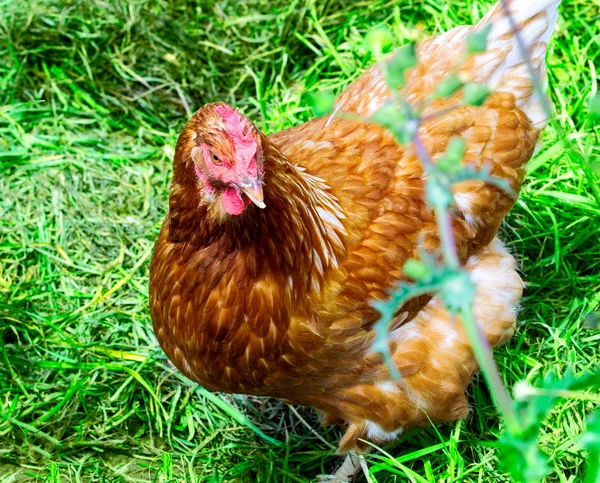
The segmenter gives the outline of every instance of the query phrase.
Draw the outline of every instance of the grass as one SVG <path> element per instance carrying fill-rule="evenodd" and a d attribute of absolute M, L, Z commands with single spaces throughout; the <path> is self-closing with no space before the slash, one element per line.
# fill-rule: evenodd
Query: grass
<path fill-rule="evenodd" d="M 302 482 L 333 469 L 340 461 L 323 439 L 335 445 L 340 432 L 322 429 L 311 409 L 293 411 L 280 401 L 211 394 L 184 379 L 168 364 L 153 335 L 147 305 L 148 265 L 153 243 L 164 214 L 174 142 L 191 111 L 206 102 L 224 100 L 240 107 L 268 133 L 287 127 L 310 117 L 299 86 L 312 91 L 341 89 L 366 66 L 363 34 L 384 22 L 397 34 L 398 42 L 479 20 L 491 2 L 454 0 L 442 5 L 433 1 L 206 1 L 200 2 L 3 0 L 0 10 L 0 482 L 172 481 Z M 528 180 L 519 201 L 502 228 L 502 236 L 519 256 L 528 287 L 517 333 L 509 344 L 496 352 L 498 364 L 509 388 L 519 380 L 535 381 L 545 373 L 594 367 L 600 362 L 600 255 L 599 130 L 587 114 L 587 99 L 596 90 L 600 61 L 599 0 L 573 0 L 562 6 L 558 30 L 548 50 L 550 93 L 557 114 L 543 135 L 543 150 L 530 162 Z M 498 469 L 495 444 L 502 428 L 483 381 L 476 379 L 470 391 L 474 410 L 466 422 L 408 433 L 369 459 L 372 482 L 502 482 L 510 479 Z M 577 443 L 588 413 L 598 407 L 599 392 L 588 392 L 562 402 L 550 414 L 538 441 L 551 458 L 552 472 L 547 482 L 581 482 L 586 455 Z"/>

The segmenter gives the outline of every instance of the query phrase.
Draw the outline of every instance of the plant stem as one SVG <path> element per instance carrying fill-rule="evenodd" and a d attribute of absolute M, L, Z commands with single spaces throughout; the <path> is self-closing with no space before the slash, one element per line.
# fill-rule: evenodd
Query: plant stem
<path fill-rule="evenodd" d="M 520 427 L 517 415 L 513 407 L 512 401 L 506 389 L 495 364 L 491 348 L 488 341 L 474 318 L 471 304 L 473 300 L 466 300 L 462 307 L 461 312 L 464 327 L 476 359 L 490 388 L 497 407 L 505 420 L 508 430 L 513 434 L 518 434 Z M 460 268 L 460 262 L 458 257 L 450 213 L 447 206 L 443 205 L 434 206 L 440 241 L 445 262 L 448 267 L 456 270 Z M 413 140 L 416 152 L 426 172 L 431 171 L 427 174 L 434 175 L 431 170 L 434 166 L 428 153 L 417 131 Z"/>
<path fill-rule="evenodd" d="M 463 304 L 460 314 L 462 318 L 463 326 L 471 344 L 473 352 L 481 370 L 491 390 L 491 393 L 502 416 L 506 423 L 508 431 L 513 434 L 519 434 L 520 428 L 518 417 L 515 411 L 510 397 L 501 378 L 494 360 L 491 348 L 480 327 L 476 322 L 470 302 Z"/>
<path fill-rule="evenodd" d="M 450 214 L 446 206 L 439 205 L 434 207 L 443 256 L 445 261 L 449 268 L 457 269 L 461 266 L 458 258 L 451 218 Z M 413 139 L 416 153 L 427 174 L 431 177 L 435 167 L 419 134 L 415 132 Z"/>
<path fill-rule="evenodd" d="M 416 154 L 424 168 L 427 173 L 434 167 L 434 165 L 424 144 L 417 130 L 415 132 L 413 139 L 413 143 L 415 147 Z"/>
<path fill-rule="evenodd" d="M 437 206 L 435 209 L 437 225 L 441 243 L 442 251 L 445 262 L 450 269 L 459 269 L 460 264 L 457 253 L 455 240 L 450 213 L 442 206 Z"/>

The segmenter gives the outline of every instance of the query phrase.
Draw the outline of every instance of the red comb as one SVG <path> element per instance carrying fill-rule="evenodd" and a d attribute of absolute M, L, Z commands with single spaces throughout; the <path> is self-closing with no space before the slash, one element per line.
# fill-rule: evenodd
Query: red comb
<path fill-rule="evenodd" d="M 244 134 L 244 130 L 247 123 L 247 119 L 242 117 L 237 109 L 235 110 L 228 106 L 217 106 L 216 111 L 224 120 L 226 124 L 226 130 L 231 137 L 234 145 L 236 160 L 236 166 L 242 169 L 249 175 L 253 177 L 257 176 L 256 169 L 256 164 L 254 159 L 257 149 L 257 145 L 256 141 L 250 133 Z"/>

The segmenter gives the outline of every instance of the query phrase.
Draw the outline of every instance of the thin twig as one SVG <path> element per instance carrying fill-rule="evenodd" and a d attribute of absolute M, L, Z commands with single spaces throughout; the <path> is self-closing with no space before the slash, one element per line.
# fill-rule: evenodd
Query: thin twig
<path fill-rule="evenodd" d="M 306 421 L 291 404 L 288 404 L 288 408 L 309 431 L 323 443 L 332 450 L 335 451 L 337 450 L 336 446 L 335 446 L 326 440 Z"/>

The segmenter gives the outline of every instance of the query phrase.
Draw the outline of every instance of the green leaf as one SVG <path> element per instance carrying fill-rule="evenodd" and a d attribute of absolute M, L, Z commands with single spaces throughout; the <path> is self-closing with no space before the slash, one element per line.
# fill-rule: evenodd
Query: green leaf
<path fill-rule="evenodd" d="M 434 93 L 434 98 L 447 98 L 451 96 L 463 86 L 464 84 L 458 77 L 457 75 L 450 75 L 439 83 Z"/>
<path fill-rule="evenodd" d="M 365 38 L 365 42 L 367 47 L 372 54 L 377 57 L 390 51 L 393 45 L 393 37 L 387 26 L 380 26 L 368 32 Z"/>
<path fill-rule="evenodd" d="M 465 303 L 472 304 L 475 296 L 475 286 L 471 280 L 468 272 L 462 268 L 458 270 L 449 270 L 441 277 L 442 288 L 439 294 L 447 309 L 453 314 L 458 313 Z"/>
<path fill-rule="evenodd" d="M 492 24 L 488 24 L 479 30 L 467 36 L 466 42 L 467 44 L 467 50 L 468 54 L 471 54 L 483 52 L 487 49 L 487 38 L 492 27 Z"/>
<path fill-rule="evenodd" d="M 526 438 L 513 435 L 510 432 L 506 431 L 500 441 L 498 447 L 498 457 L 501 467 L 511 475 L 516 483 L 540 483 L 549 472 L 548 457 L 539 450 L 536 441 L 537 434 L 532 437 Z"/>
<path fill-rule="evenodd" d="M 381 353 L 384 361 L 389 371 L 391 377 L 395 380 L 401 380 L 401 375 L 392 360 L 388 339 L 389 331 L 389 326 L 399 308 L 403 306 L 409 299 L 437 291 L 437 284 L 428 278 L 421 281 L 411 284 L 401 282 L 396 289 L 391 292 L 388 300 L 372 301 L 371 305 L 380 312 L 380 319 L 374 324 L 375 336 L 372 346 L 372 351 Z"/>
<path fill-rule="evenodd" d="M 382 126 L 389 130 L 395 137 L 398 143 L 405 145 L 411 143 L 416 125 L 412 118 L 408 118 L 406 111 L 399 109 L 390 102 L 385 102 L 369 119 L 369 120 Z"/>
<path fill-rule="evenodd" d="M 590 108 L 590 112 L 594 117 L 599 118 L 600 118 L 600 94 L 596 93 L 593 97 L 591 97 L 589 104 Z"/>
<path fill-rule="evenodd" d="M 552 374 L 545 377 L 539 387 L 535 387 L 524 381 L 517 384 L 514 389 L 515 401 L 515 407 L 521 423 L 521 429 L 518 434 L 505 433 L 500 442 L 499 451 L 499 461 L 503 468 L 512 475 L 513 479 L 518 483 L 534 483 L 541 482 L 545 475 L 549 472 L 547 456 L 538 449 L 536 442 L 541 426 L 559 398 L 564 395 L 566 391 L 577 391 L 600 385 L 600 371 L 576 375 L 568 371 L 560 378 Z M 589 479 L 585 483 L 600 483 Z M 592 427 L 596 428 L 596 420 Z"/>
<path fill-rule="evenodd" d="M 432 177 L 427 181 L 426 188 L 426 199 L 429 206 L 443 209 L 444 207 L 449 208 L 454 205 L 454 199 L 450 188 L 447 183 L 444 183 L 436 177 Z"/>
<path fill-rule="evenodd" d="M 431 273 L 424 263 L 416 259 L 411 258 L 406 261 L 404 265 L 403 270 L 404 274 L 409 277 L 416 280 L 420 280 L 424 278 Z"/>
<path fill-rule="evenodd" d="M 400 126 L 406 123 L 407 119 L 405 115 L 390 102 L 385 102 L 377 111 L 370 116 L 371 121 L 381 125 L 392 131 L 396 129 Z"/>
<path fill-rule="evenodd" d="M 387 80 L 391 88 L 397 89 L 405 83 L 405 74 L 406 70 L 412 68 L 417 64 L 416 46 L 414 43 L 409 43 L 398 50 L 386 64 L 387 76 Z"/>
<path fill-rule="evenodd" d="M 333 111 L 334 103 L 335 99 L 331 93 L 311 93 L 307 95 L 309 103 L 313 111 L 316 116 L 322 116 L 330 113 Z"/>
<path fill-rule="evenodd" d="M 588 450 L 589 454 L 587 458 L 587 465 L 585 481 L 584 483 L 600 483 L 600 411 L 596 411 L 588 420 L 586 430 L 582 435 L 579 441 L 582 447 Z"/>
<path fill-rule="evenodd" d="M 468 105 L 479 106 L 483 104 L 488 97 L 492 92 L 488 87 L 482 84 L 473 83 L 465 84 L 464 91 L 464 103 Z"/>
<path fill-rule="evenodd" d="M 600 371 L 589 373 L 588 372 L 576 375 L 570 369 L 562 377 L 558 377 L 553 374 L 548 375 L 539 383 L 534 386 L 524 382 L 520 382 L 515 385 L 514 392 L 516 409 L 522 422 L 521 437 L 526 438 L 535 438 L 547 414 L 554 406 L 561 395 L 561 391 L 579 391 L 594 387 L 600 386 Z"/>
<path fill-rule="evenodd" d="M 462 160 L 465 150 L 466 143 L 462 138 L 455 136 L 450 139 L 445 153 L 437 162 L 437 166 L 442 170 L 449 173 L 458 173 L 462 167 Z"/>

